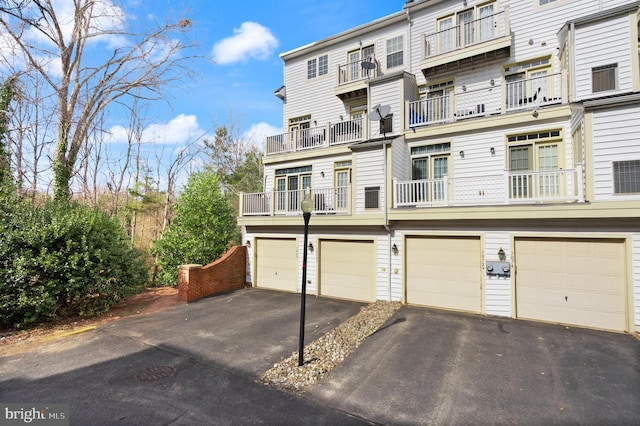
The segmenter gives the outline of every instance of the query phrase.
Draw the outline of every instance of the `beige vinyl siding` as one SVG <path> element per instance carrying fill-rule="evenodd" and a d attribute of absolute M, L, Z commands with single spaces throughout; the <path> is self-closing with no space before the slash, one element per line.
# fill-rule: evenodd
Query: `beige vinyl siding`
<path fill-rule="evenodd" d="M 594 193 L 595 201 L 628 200 L 640 200 L 640 194 L 620 194 L 614 195 L 613 172 L 613 161 L 619 161 L 640 159 L 640 145 L 638 137 L 640 133 L 640 105 L 618 107 L 593 111 L 593 158 L 594 180 Z"/>
<path fill-rule="evenodd" d="M 511 286 L 512 282 L 511 278 L 486 277 L 485 308 L 487 315 L 508 316 L 512 316 L 511 302 L 512 297 Z M 505 252 L 507 262 L 511 262 L 510 237 L 509 232 L 485 232 L 485 260 L 499 261 L 498 251 L 501 249 Z"/>
<path fill-rule="evenodd" d="M 515 239 L 516 279 L 516 313 L 518 318 L 539 320 L 557 323 L 619 331 L 627 330 L 627 304 L 625 244 L 623 240 L 571 239 L 531 239 Z"/>
<path fill-rule="evenodd" d="M 320 240 L 320 295 L 345 299 L 372 302 L 376 300 L 375 279 L 376 259 L 375 254 L 376 246 L 374 241 L 324 240 Z"/>
<path fill-rule="evenodd" d="M 576 28 L 576 40 L 575 44 L 576 58 L 576 90 L 578 99 L 585 99 L 623 92 L 628 92 L 632 90 L 631 60 L 629 45 L 631 39 L 630 30 L 629 16 L 625 14 L 619 17 L 582 25 Z M 617 78 L 618 90 L 592 93 L 592 67 L 607 65 L 617 63 Z"/>
<path fill-rule="evenodd" d="M 355 197 L 355 209 L 357 214 L 366 213 L 380 213 L 385 207 L 384 187 L 383 150 L 381 146 L 370 150 L 356 152 L 356 162 L 357 166 L 353 171 L 354 175 Z M 379 209 L 365 209 L 365 187 L 380 187 L 379 202 Z"/>
<path fill-rule="evenodd" d="M 480 239 L 476 237 L 411 237 L 406 238 L 405 246 L 406 254 L 406 299 L 407 303 L 469 312 L 480 313 L 482 309 L 482 274 Z"/>
<path fill-rule="evenodd" d="M 292 292 L 296 292 L 298 287 L 298 253 L 296 239 L 282 238 L 255 238 L 256 252 L 255 258 L 256 262 L 256 286 L 260 288 L 272 289 Z"/>

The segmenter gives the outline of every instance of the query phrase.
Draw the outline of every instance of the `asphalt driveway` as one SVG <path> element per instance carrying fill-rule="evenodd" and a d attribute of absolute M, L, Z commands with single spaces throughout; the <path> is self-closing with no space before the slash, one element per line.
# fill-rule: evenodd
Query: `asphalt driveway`
<path fill-rule="evenodd" d="M 246 289 L 149 314 L 122 319 L 88 332 L 48 342 L 24 354 L 0 355 L 0 403 L 48 402 L 70 404 L 70 424 L 274 424 L 399 424 L 640 424 L 640 343 L 627 335 L 575 329 L 520 321 L 454 314 L 404 306 L 326 379 L 301 397 L 265 387 L 255 377 L 297 349 L 299 295 L 252 289 Z M 307 297 L 306 342 L 315 339 L 359 311 L 361 303 Z"/>

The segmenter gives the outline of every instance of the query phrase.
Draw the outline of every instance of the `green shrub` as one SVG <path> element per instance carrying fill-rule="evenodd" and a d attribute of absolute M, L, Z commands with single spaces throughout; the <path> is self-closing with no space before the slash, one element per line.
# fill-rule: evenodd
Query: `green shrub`
<path fill-rule="evenodd" d="M 106 311 L 124 297 L 139 291 L 147 284 L 148 275 L 139 252 L 129 246 L 125 233 L 116 220 L 110 218 L 103 212 L 73 203 L 46 202 L 41 208 L 18 202 L 0 202 L 0 324 L 18 327 L 68 316 L 93 316 Z"/>
<path fill-rule="evenodd" d="M 178 277 L 178 267 L 183 264 L 207 264 L 217 259 L 228 249 L 230 245 L 238 240 L 238 231 L 236 223 L 236 212 L 229 199 L 224 196 L 221 191 L 218 177 L 214 172 L 204 171 L 191 175 L 185 189 L 178 199 L 175 206 L 175 215 L 169 226 L 163 233 L 160 239 L 154 241 L 151 251 L 157 258 L 157 264 L 160 268 L 156 279 L 159 285 L 177 285 Z"/>

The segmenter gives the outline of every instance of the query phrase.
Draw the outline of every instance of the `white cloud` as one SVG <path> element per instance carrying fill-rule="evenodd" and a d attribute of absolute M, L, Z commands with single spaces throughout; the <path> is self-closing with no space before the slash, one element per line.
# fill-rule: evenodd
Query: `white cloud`
<path fill-rule="evenodd" d="M 195 115 L 187 115 L 181 114 L 166 123 L 158 123 L 149 125 L 143 130 L 141 142 L 145 143 L 168 144 L 183 144 L 189 141 L 202 136 L 206 132 L 200 128 Z M 120 125 L 115 125 L 109 131 L 109 135 L 107 141 L 113 143 L 126 143 L 128 130 L 124 127 Z"/>
<path fill-rule="evenodd" d="M 257 147 L 262 150 L 264 145 L 264 141 L 266 136 L 273 136 L 282 133 L 282 128 L 276 127 L 264 122 L 260 122 L 252 125 L 243 135 L 243 138 L 250 142 L 253 145 Z"/>
<path fill-rule="evenodd" d="M 245 61 L 252 59 L 264 60 L 270 56 L 278 45 L 278 41 L 272 34 L 269 29 L 255 22 L 243 22 L 240 27 L 234 30 L 234 35 L 217 42 L 212 49 L 212 55 L 215 62 L 222 65 Z"/>

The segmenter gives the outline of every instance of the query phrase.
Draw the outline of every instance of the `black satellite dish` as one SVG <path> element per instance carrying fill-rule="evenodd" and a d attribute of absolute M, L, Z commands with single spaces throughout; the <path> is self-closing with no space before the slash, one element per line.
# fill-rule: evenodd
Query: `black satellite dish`
<path fill-rule="evenodd" d="M 361 64 L 362 70 L 363 68 L 364 74 L 368 77 L 370 77 L 370 72 L 376 68 L 376 63 L 375 63 L 368 58 L 367 59 L 362 61 Z"/>
<path fill-rule="evenodd" d="M 368 61 L 364 60 L 366 61 L 362 61 L 361 66 L 363 69 L 368 70 L 372 70 L 376 68 L 376 64 L 374 62 Z"/>

